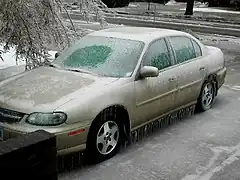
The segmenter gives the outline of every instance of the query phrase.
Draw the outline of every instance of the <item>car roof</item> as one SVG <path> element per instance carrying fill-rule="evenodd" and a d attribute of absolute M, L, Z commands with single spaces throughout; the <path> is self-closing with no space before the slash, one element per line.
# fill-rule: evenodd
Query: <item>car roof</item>
<path fill-rule="evenodd" d="M 97 36 L 110 37 L 117 38 L 133 40 L 141 41 L 145 43 L 148 43 L 158 38 L 169 36 L 182 35 L 188 36 L 188 34 L 184 32 L 180 31 L 167 29 L 161 28 L 156 28 L 138 27 L 118 27 L 114 28 L 110 28 L 97 31 L 93 32 L 88 35 Z"/>

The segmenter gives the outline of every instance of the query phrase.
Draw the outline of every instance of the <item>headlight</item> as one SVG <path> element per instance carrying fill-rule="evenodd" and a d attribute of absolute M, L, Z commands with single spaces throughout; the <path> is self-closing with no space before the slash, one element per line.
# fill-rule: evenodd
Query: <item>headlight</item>
<path fill-rule="evenodd" d="M 65 113 L 59 112 L 55 112 L 53 113 L 33 113 L 28 116 L 26 120 L 27 123 L 40 126 L 54 126 L 59 125 L 65 122 L 67 118 L 67 115 Z"/>

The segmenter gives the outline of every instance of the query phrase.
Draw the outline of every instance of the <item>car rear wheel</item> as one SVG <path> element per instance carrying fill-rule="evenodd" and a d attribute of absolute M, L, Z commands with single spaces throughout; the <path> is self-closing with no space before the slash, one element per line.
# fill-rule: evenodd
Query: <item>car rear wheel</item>
<path fill-rule="evenodd" d="M 202 87 L 199 98 L 198 99 L 197 106 L 197 110 L 203 112 L 209 110 L 212 106 L 215 100 L 216 94 L 215 85 L 212 81 L 208 80 L 206 80 L 202 86 Z"/>
<path fill-rule="evenodd" d="M 111 115 L 106 115 L 108 116 L 103 116 L 104 118 L 99 119 L 99 118 L 95 120 L 95 121 L 90 129 L 87 145 L 87 157 L 88 155 L 87 161 L 89 161 L 89 163 L 94 163 L 103 161 L 112 157 L 118 152 L 123 141 L 123 132 L 122 127 L 118 121 Z"/>

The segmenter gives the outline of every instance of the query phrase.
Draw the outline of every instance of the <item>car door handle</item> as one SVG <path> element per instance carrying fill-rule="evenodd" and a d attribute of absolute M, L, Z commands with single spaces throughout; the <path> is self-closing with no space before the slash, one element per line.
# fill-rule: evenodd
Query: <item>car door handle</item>
<path fill-rule="evenodd" d="M 202 71 L 206 70 L 206 68 L 204 67 L 200 67 L 199 70 Z"/>
<path fill-rule="evenodd" d="M 168 79 L 170 83 L 171 82 L 172 82 L 176 80 L 175 78 L 170 78 Z"/>

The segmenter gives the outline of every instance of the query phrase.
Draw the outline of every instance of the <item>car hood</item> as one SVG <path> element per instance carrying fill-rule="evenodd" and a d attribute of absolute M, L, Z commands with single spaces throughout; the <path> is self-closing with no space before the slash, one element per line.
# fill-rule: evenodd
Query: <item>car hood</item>
<path fill-rule="evenodd" d="M 95 76 L 88 74 L 84 73 L 74 72 L 48 67 L 41 67 L 8 79 L 0 83 L 0 107 L 12 110 L 26 113 L 39 112 L 52 112 L 58 107 L 74 99 L 78 96 L 91 89 L 98 87 L 104 86 L 112 82 L 117 80 L 117 78 L 108 78 Z"/>

